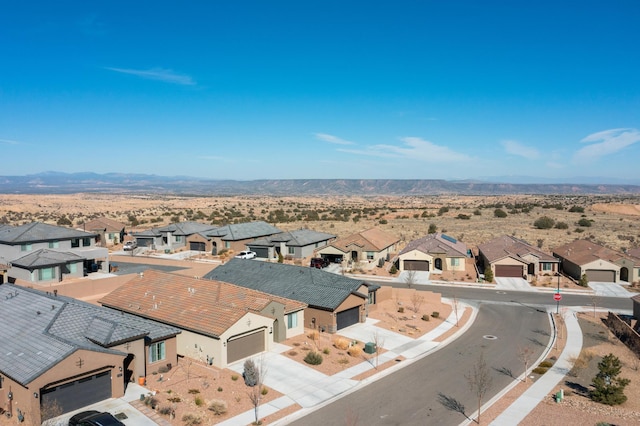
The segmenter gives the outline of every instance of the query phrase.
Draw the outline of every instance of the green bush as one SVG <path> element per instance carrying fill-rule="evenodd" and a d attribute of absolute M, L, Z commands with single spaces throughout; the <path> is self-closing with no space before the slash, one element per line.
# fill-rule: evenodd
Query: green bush
<path fill-rule="evenodd" d="M 546 216 L 542 216 L 534 221 L 534 226 L 538 229 L 550 229 L 554 226 L 555 222 L 552 218 Z"/>
<path fill-rule="evenodd" d="M 385 219 L 381 219 L 380 221 L 379 219 L 379 224 L 380 224 L 384 225 L 388 223 L 389 222 Z"/>
<path fill-rule="evenodd" d="M 397 273 L 398 271 L 398 270 L 395 265 L 392 265 L 389 271 L 389 273 L 393 275 Z"/>
<path fill-rule="evenodd" d="M 305 356 L 304 361 L 309 364 L 312 365 L 319 365 L 322 363 L 323 359 L 322 355 L 320 353 L 313 351 L 311 351 Z"/>
<path fill-rule="evenodd" d="M 260 394 L 264 396 L 268 394 L 269 390 L 265 385 L 261 390 Z"/>
<path fill-rule="evenodd" d="M 423 314 L 422 319 L 424 321 L 430 321 L 430 319 L 429 315 L 425 314 Z"/>
<path fill-rule="evenodd" d="M 195 405 L 199 407 L 203 405 L 204 405 L 204 401 L 202 397 L 198 396 L 197 395 L 194 399 L 194 401 Z"/>
<path fill-rule="evenodd" d="M 437 311 L 433 311 L 431 315 L 432 317 L 437 319 L 438 317 L 439 319 L 439 312 Z"/>
<path fill-rule="evenodd" d="M 325 347 L 322 352 L 326 355 L 329 355 L 330 353 L 330 349 L 327 347 Z"/>
<path fill-rule="evenodd" d="M 503 210 L 498 208 L 494 210 L 494 217 L 501 218 L 503 218 L 507 217 L 507 213 Z"/>
<path fill-rule="evenodd" d="M 545 368 L 539 366 L 532 370 L 533 373 L 541 375 L 547 372 L 548 368 Z"/>
<path fill-rule="evenodd" d="M 554 364 L 550 361 L 544 360 L 546 361 L 542 361 L 539 365 L 539 367 L 548 368 L 552 367 L 553 365 Z"/>
<path fill-rule="evenodd" d="M 567 211 L 571 212 L 584 213 L 584 208 L 575 205 L 568 209 L 570 210 Z"/>
<path fill-rule="evenodd" d="M 560 222 L 556 222 L 555 227 L 557 229 L 564 229 L 562 230 L 568 229 L 569 225 L 565 222 L 558 221 Z"/>
<path fill-rule="evenodd" d="M 233 374 L 231 377 L 231 378 L 233 381 L 237 381 L 239 377 L 237 374 Z"/>
<path fill-rule="evenodd" d="M 485 281 L 489 283 L 493 282 L 494 276 L 493 277 L 493 272 L 490 266 L 487 266 L 484 271 L 484 277 Z"/>
<path fill-rule="evenodd" d="M 578 225 L 584 227 L 591 227 L 592 225 L 592 223 L 589 219 L 583 218 L 578 221 Z"/>

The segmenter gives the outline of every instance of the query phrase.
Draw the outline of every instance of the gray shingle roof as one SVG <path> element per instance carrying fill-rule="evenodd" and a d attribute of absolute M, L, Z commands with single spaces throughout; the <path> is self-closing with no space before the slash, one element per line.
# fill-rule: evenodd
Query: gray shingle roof
<path fill-rule="evenodd" d="M 256 222 L 251 222 L 227 225 L 216 228 L 206 233 L 207 236 L 212 237 L 221 237 L 222 240 L 227 241 L 236 241 L 254 238 L 258 238 L 283 232 L 281 230 L 263 221 L 254 221 Z"/>
<path fill-rule="evenodd" d="M 11 261 L 12 265 L 15 266 L 27 269 L 34 269 L 77 262 L 83 260 L 84 258 L 73 253 L 67 252 L 62 252 L 45 249 L 39 249 L 28 254 L 20 258 Z"/>
<path fill-rule="evenodd" d="M 456 240 L 441 233 L 433 233 L 419 239 L 411 241 L 407 245 L 399 254 L 400 255 L 407 253 L 414 250 L 418 250 L 428 254 L 446 254 L 447 256 L 454 257 L 459 256 L 466 257 L 468 250 L 466 244 L 460 241 Z"/>
<path fill-rule="evenodd" d="M 0 287 L 0 310 L 5 318 L 11 319 L 0 324 L 0 372 L 24 385 L 29 383 L 74 352 L 79 349 L 121 354 L 121 352 L 109 349 L 110 346 L 145 336 L 152 340 L 167 338 L 179 333 L 178 329 L 114 310 L 93 305 L 66 297 L 49 295 L 40 291 L 3 283 Z"/>
<path fill-rule="evenodd" d="M 334 310 L 351 294 L 356 294 L 361 285 L 366 284 L 370 291 L 376 291 L 379 286 L 318 269 L 284 264 L 263 262 L 252 260 L 232 259 L 225 264 L 220 266 L 205 274 L 204 278 L 222 281 L 299 301 L 306 303 L 311 307 L 327 310 Z"/>
<path fill-rule="evenodd" d="M 56 226 L 38 222 L 31 223 L 15 227 L 5 227 L 0 229 L 0 243 L 12 245 L 34 242 L 61 240 L 69 240 L 75 238 L 94 237 L 96 234 L 79 230 Z"/>
<path fill-rule="evenodd" d="M 273 246 L 277 243 L 281 242 L 285 242 L 287 246 L 296 247 L 302 247 L 314 244 L 316 243 L 330 240 L 337 237 L 335 235 L 321 232 L 314 231 L 309 229 L 300 229 L 298 230 L 288 231 L 258 239 L 250 243 L 250 245 L 261 246 Z"/>
<path fill-rule="evenodd" d="M 176 235 L 183 236 L 187 236 L 198 233 L 205 233 L 212 230 L 216 228 L 214 225 L 206 224 L 201 223 L 192 221 L 187 221 L 185 222 L 181 222 L 168 225 L 164 227 L 158 228 L 158 231 L 163 232 L 170 232 Z"/>

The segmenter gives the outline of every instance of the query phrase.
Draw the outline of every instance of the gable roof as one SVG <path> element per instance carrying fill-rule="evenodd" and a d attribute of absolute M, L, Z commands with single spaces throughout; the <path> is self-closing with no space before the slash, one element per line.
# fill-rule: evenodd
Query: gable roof
<path fill-rule="evenodd" d="M 82 226 L 83 230 L 88 231 L 99 231 L 103 230 L 106 232 L 110 232 L 114 233 L 123 231 L 126 225 L 110 218 L 102 217 L 103 218 L 98 218 L 85 222 Z"/>
<path fill-rule="evenodd" d="M 407 245 L 399 254 L 400 255 L 416 250 L 429 254 L 445 254 L 450 257 L 466 257 L 468 252 L 466 244 L 453 238 L 441 233 L 436 233 L 432 234 L 429 234 L 419 239 L 411 241 Z"/>
<path fill-rule="evenodd" d="M 0 243 L 11 245 L 38 242 L 58 240 L 68 240 L 76 238 L 95 237 L 96 234 L 69 228 L 51 225 L 40 222 L 33 222 L 31 223 L 14 227 L 8 226 L 0 229 Z"/>
<path fill-rule="evenodd" d="M 330 240 L 336 237 L 335 235 L 321 232 L 314 231 L 309 229 L 300 229 L 292 231 L 284 232 L 262 238 L 260 238 L 247 244 L 251 246 L 274 246 L 276 243 L 285 242 L 287 246 L 294 247 L 302 247 L 314 244 L 316 243 Z"/>
<path fill-rule="evenodd" d="M 187 236 L 192 235 L 198 233 L 205 233 L 215 228 L 215 226 L 192 221 L 187 221 L 170 224 L 156 229 L 161 232 L 170 232 L 177 236 Z"/>
<path fill-rule="evenodd" d="M 362 251 L 372 251 L 376 252 L 381 251 L 399 242 L 399 239 L 389 234 L 378 228 L 374 227 L 364 231 L 359 232 L 337 240 L 331 243 L 330 245 L 346 253 L 351 250 L 348 246 L 353 245 L 359 246 Z"/>
<path fill-rule="evenodd" d="M 635 248 L 627 250 L 626 254 L 631 257 L 636 259 L 640 260 L 640 248 Z"/>
<path fill-rule="evenodd" d="M 355 294 L 366 299 L 367 295 L 357 292 L 362 285 L 366 285 L 370 291 L 378 290 L 379 286 L 318 269 L 278 263 L 272 263 L 234 258 L 204 275 L 204 278 L 228 282 L 238 285 L 306 303 L 311 307 L 327 310 L 335 310 L 349 295 Z"/>
<path fill-rule="evenodd" d="M 0 324 L 0 339 L 2 346 L 0 353 L 0 371 L 25 386 L 78 349 L 126 355 L 127 354 L 109 348 L 118 344 L 143 337 L 154 340 L 174 336 L 181 331 L 168 326 L 110 309 L 97 306 L 63 296 L 54 296 L 38 290 L 25 288 L 9 284 L 2 284 L 0 288 L 0 310 L 5 318 L 11 319 Z"/>
<path fill-rule="evenodd" d="M 234 224 L 231 224 L 219 227 L 205 233 L 209 237 L 220 237 L 224 241 L 236 241 L 267 236 L 270 235 L 281 233 L 281 230 L 263 221 L 256 221 L 254 222 L 250 222 Z"/>
<path fill-rule="evenodd" d="M 217 338 L 249 312 L 260 314 L 271 302 L 283 304 L 286 313 L 298 311 L 305 308 L 307 304 L 223 282 L 191 278 L 155 270 L 146 270 L 142 277 L 136 277 L 100 300 L 100 304 L 165 323 L 184 329 L 215 337 Z"/>
<path fill-rule="evenodd" d="M 620 253 L 608 248 L 599 245 L 587 240 L 580 239 L 558 247 L 553 250 L 553 253 L 563 258 L 568 260 L 577 265 L 584 265 L 599 259 L 608 261 L 614 263 L 622 259 L 628 259 L 627 257 Z"/>
<path fill-rule="evenodd" d="M 487 242 L 478 245 L 478 249 L 487 259 L 491 263 L 495 262 L 508 257 L 516 259 L 528 264 L 530 262 L 523 257 L 531 254 L 536 257 L 541 261 L 548 262 L 559 262 L 558 259 L 532 246 L 525 241 L 511 236 L 503 235 Z"/>
<path fill-rule="evenodd" d="M 39 249 L 17 259 L 11 261 L 11 265 L 31 270 L 41 268 L 79 262 L 85 258 L 74 253 L 58 251 L 46 249 Z"/>

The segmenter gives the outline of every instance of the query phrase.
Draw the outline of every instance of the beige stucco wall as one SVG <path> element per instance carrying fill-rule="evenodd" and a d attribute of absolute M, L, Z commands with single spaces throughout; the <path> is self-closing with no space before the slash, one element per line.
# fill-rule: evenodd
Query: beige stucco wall
<path fill-rule="evenodd" d="M 145 348 L 146 376 L 158 370 L 159 368 L 168 364 L 172 364 L 172 368 L 177 365 L 177 341 L 176 337 L 174 337 L 165 340 L 165 359 L 157 361 L 152 363 L 148 361 L 149 359 L 149 348 L 148 344 Z"/>
<path fill-rule="evenodd" d="M 289 338 L 303 334 L 304 332 L 305 321 L 304 310 L 303 310 L 290 314 L 297 316 L 297 326 L 292 328 L 287 328 L 287 320 L 285 316 L 284 322 L 283 320 L 286 330 L 286 338 Z"/>
<path fill-rule="evenodd" d="M 213 365 L 220 368 L 226 367 L 222 364 L 223 356 L 223 346 L 221 340 L 212 337 L 184 330 L 178 335 L 177 342 L 177 351 L 179 355 L 191 358 L 205 363 L 208 357 L 213 359 Z"/>
<path fill-rule="evenodd" d="M 249 312 L 228 329 L 220 336 L 224 346 L 228 339 L 241 334 L 248 334 L 253 331 L 256 331 L 263 328 L 267 330 L 264 335 L 265 339 L 265 350 L 270 351 L 274 344 L 273 339 L 273 325 L 274 319 L 269 317 Z M 226 350 L 224 350 L 221 355 L 221 365 L 227 366 L 227 357 Z"/>
<path fill-rule="evenodd" d="M 340 250 L 333 246 L 326 246 L 322 248 L 317 250 L 316 249 L 316 254 L 319 255 L 325 254 L 340 255 L 345 256 L 345 261 L 346 259 L 346 255 L 348 254 Z"/>

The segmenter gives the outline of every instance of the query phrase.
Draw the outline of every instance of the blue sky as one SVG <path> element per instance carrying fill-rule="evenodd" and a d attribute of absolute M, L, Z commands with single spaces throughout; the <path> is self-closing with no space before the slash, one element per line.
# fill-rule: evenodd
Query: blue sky
<path fill-rule="evenodd" d="M 210 1 L 27 1 L 5 2 L 0 9 L 0 145 L 3 160 L 0 175 L 23 175 L 47 171 L 181 175 L 219 179 L 359 178 L 378 179 L 479 179 L 528 176 L 530 182 L 594 180 L 604 183 L 625 180 L 640 184 L 640 2 L 634 0 L 535 2 L 509 1 Z"/>

